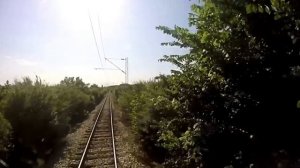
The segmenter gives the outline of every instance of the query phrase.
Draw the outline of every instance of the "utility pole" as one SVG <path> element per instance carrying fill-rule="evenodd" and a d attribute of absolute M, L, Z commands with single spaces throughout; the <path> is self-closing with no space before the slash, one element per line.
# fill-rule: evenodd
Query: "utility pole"
<path fill-rule="evenodd" d="M 125 83 L 128 84 L 129 79 L 128 66 L 128 57 L 120 59 L 125 61 L 125 74 L 124 72 L 125 76 Z"/>
<path fill-rule="evenodd" d="M 127 80 L 126 78 L 126 83 L 129 84 L 129 67 L 128 63 L 129 65 L 128 57 L 126 57 L 126 63 L 125 61 L 126 65 L 125 63 L 126 70 Z"/>

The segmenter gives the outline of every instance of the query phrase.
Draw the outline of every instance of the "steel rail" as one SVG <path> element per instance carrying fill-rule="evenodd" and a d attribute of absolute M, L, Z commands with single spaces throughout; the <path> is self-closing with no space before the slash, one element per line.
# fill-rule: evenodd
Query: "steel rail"
<path fill-rule="evenodd" d="M 106 97 L 103 104 L 97 117 L 92 129 L 91 133 L 89 137 L 86 145 L 82 156 L 79 164 L 78 167 L 79 168 L 83 167 L 84 163 L 88 148 L 89 148 L 90 142 L 94 133 L 95 129 L 101 114 L 102 114 L 102 112 L 106 103 L 107 97 Z"/>
<path fill-rule="evenodd" d="M 113 167 L 118 168 L 117 160 L 116 151 L 115 145 L 114 132 L 113 120 L 112 105 L 111 96 L 110 99 L 110 104 L 109 108 L 111 123 L 111 129 L 112 143 L 114 158 L 114 164 L 115 166 Z"/>

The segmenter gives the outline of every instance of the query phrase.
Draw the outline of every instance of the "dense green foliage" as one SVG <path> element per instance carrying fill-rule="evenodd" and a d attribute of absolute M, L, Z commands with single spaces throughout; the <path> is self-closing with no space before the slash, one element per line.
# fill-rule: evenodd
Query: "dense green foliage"
<path fill-rule="evenodd" d="M 170 104 L 166 98 L 165 92 L 162 87 L 163 83 L 159 82 L 150 81 L 148 82 L 142 82 L 132 85 L 122 85 L 117 88 L 115 92 L 118 104 L 119 104 L 124 112 L 123 119 L 131 128 L 135 136 L 137 141 L 141 142 L 142 148 L 150 155 L 152 159 L 162 162 L 164 157 L 165 150 L 155 142 L 159 137 L 158 130 L 158 126 L 161 118 L 160 116 L 166 114 L 161 112 L 163 111 L 160 109 L 165 109 L 165 105 Z"/>
<path fill-rule="evenodd" d="M 45 161 L 52 153 L 56 146 L 60 141 L 70 130 L 75 124 L 84 120 L 87 115 L 101 100 L 104 94 L 103 90 L 94 85 L 90 87 L 79 78 L 67 77 L 58 85 L 50 86 L 43 84 L 39 78 L 34 81 L 26 77 L 21 81 L 15 81 L 13 85 L 7 82 L 5 86 L 1 86 L 0 101 L 0 142 L 2 157 L 6 157 L 11 167 L 42 167 Z"/>
<path fill-rule="evenodd" d="M 299 109 L 300 91 L 300 77 L 299 73 L 300 63 L 300 3 L 296 0 L 264 0 L 260 1 L 228 0 L 206 0 L 202 6 L 196 4 L 192 6 L 192 12 L 189 19 L 190 24 L 197 31 L 189 31 L 188 29 L 175 26 L 174 29 L 162 26 L 157 28 L 174 37 L 176 41 L 164 43 L 162 45 L 178 46 L 190 50 L 186 55 L 174 55 L 164 56 L 163 61 L 170 62 L 177 66 L 177 70 L 173 70 L 171 76 L 160 78 L 159 85 L 160 89 L 154 88 L 150 89 L 146 86 L 155 84 L 134 85 L 126 89 L 130 94 L 119 94 L 119 100 L 126 99 L 132 126 L 136 129 L 135 118 L 142 119 L 147 118 L 149 122 L 139 126 L 139 138 L 148 140 L 141 142 L 149 146 L 154 146 L 166 151 L 162 157 L 165 165 L 169 167 L 290 167 L 298 167 L 300 155 L 300 138 L 297 134 L 300 129 L 300 113 Z M 162 154 L 157 150 L 156 156 Z M 157 94 L 154 90 L 162 90 Z"/>

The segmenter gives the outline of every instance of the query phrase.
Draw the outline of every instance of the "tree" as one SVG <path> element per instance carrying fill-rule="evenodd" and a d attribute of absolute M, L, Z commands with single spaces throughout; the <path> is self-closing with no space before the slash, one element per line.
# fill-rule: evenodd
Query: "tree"
<path fill-rule="evenodd" d="M 229 1 L 219 0 L 206 0 L 202 6 L 196 4 L 192 5 L 192 12 L 189 19 L 190 25 L 196 28 L 195 32 L 176 26 L 172 29 L 162 26 L 157 28 L 175 38 L 174 42 L 163 43 L 163 45 L 177 46 L 189 49 L 189 53 L 184 55 L 174 55 L 166 56 L 161 60 L 170 62 L 177 66 L 179 70 L 173 71 L 171 83 L 171 90 L 170 94 L 180 105 L 176 116 L 171 118 L 165 117 L 166 124 L 161 125 L 161 135 L 159 142 L 169 150 L 170 155 L 167 165 L 174 167 L 195 167 L 200 165 L 204 167 L 222 167 L 226 166 L 243 167 L 254 165 L 260 167 L 275 167 L 280 164 L 289 167 L 295 166 L 300 155 L 299 139 L 297 133 L 300 129 L 298 120 L 300 116 L 299 110 L 296 105 L 300 97 L 300 80 L 298 70 L 300 66 L 299 48 L 299 27 L 300 23 L 299 2 L 279 0 L 251 1 L 233 0 Z"/>
<path fill-rule="evenodd" d="M 65 86 L 72 87 L 77 87 L 83 89 L 87 87 L 88 87 L 89 84 L 85 84 L 82 80 L 81 78 L 77 77 L 76 78 L 72 77 L 65 77 L 64 80 L 61 81 L 60 84 Z"/>

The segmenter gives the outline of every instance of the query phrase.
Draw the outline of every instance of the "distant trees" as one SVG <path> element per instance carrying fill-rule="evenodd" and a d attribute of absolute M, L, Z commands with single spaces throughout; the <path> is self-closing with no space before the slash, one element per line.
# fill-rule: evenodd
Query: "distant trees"
<path fill-rule="evenodd" d="M 85 84 L 82 80 L 81 78 L 77 77 L 76 78 L 72 77 L 65 77 L 64 80 L 63 79 L 60 83 L 60 85 L 71 87 L 83 88 L 87 88 L 89 85 L 90 84 Z"/>
<path fill-rule="evenodd" d="M 33 81 L 29 78 L 25 78 L 21 81 L 16 80 L 13 85 L 8 83 L 6 85 L 1 87 L 0 100 L 0 136 L 0 145 L 2 145 L 1 149 L 8 149 L 3 152 L 3 156 L 6 154 L 11 167 L 26 167 L 43 166 L 48 157 L 52 154 L 56 144 L 60 142 L 61 138 L 65 136 L 72 127 L 77 123 L 83 121 L 89 111 L 93 109 L 96 104 L 99 103 L 104 94 L 103 90 L 94 86 L 91 91 L 88 85 L 83 82 L 80 78 L 65 78 L 59 85 L 53 86 L 49 86 L 42 83 L 40 78 L 37 77 L 35 81 Z"/>
<path fill-rule="evenodd" d="M 158 134 L 148 135 L 149 142 L 166 150 L 164 164 L 168 167 L 285 167 L 299 167 L 300 149 L 300 139 L 297 133 L 300 129 L 299 117 L 300 81 L 299 71 L 300 63 L 300 2 L 295 0 L 276 0 L 254 1 L 233 0 L 229 1 L 217 0 L 206 0 L 202 6 L 196 4 L 192 5 L 192 12 L 189 19 L 190 25 L 196 29 L 192 31 L 176 26 L 173 29 L 159 25 L 158 29 L 172 36 L 175 40 L 171 42 L 162 43 L 163 45 L 176 46 L 189 49 L 189 53 L 182 55 L 172 55 L 166 56 L 161 60 L 173 63 L 178 69 L 172 71 L 172 75 L 168 77 L 162 77 L 164 93 L 159 96 L 151 95 L 154 102 L 145 108 L 158 110 L 155 112 L 158 122 L 146 125 L 143 133 L 149 132 L 148 128 L 155 128 Z M 141 103 L 142 100 L 138 98 L 136 104 Z M 163 102 L 162 106 L 159 102 Z"/>

